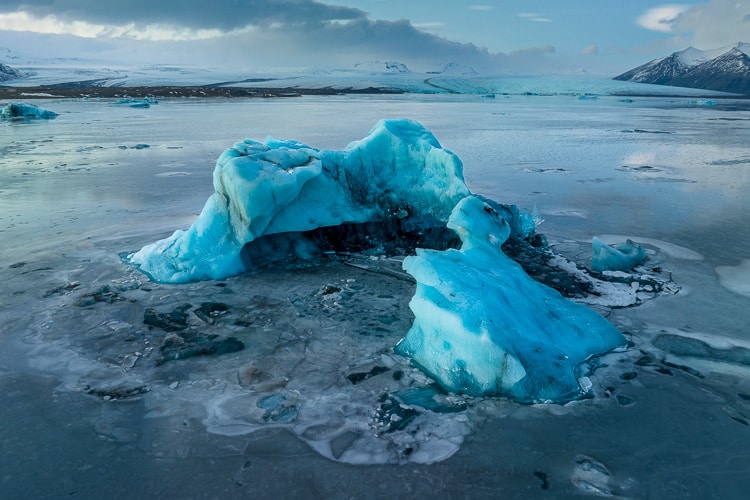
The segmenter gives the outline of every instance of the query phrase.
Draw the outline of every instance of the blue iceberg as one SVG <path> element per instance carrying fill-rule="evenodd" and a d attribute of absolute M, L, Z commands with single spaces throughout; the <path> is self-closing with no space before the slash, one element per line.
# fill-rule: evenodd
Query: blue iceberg
<path fill-rule="evenodd" d="M 396 351 L 410 358 L 448 390 L 476 395 L 505 395 L 522 402 L 554 401 L 562 402 L 578 398 L 584 393 L 579 386 L 576 368 L 589 358 L 625 344 L 625 339 L 619 331 L 595 311 L 564 298 L 556 291 L 530 278 L 519 265 L 504 254 L 501 247 L 511 233 L 511 226 L 491 205 L 476 197 L 470 196 L 463 199 L 452 212 L 447 225 L 460 236 L 463 247 L 444 251 L 417 249 L 417 255 L 405 258 L 404 269 L 417 279 L 417 290 L 409 305 L 416 316 L 412 328 L 396 347 Z"/>
<path fill-rule="evenodd" d="M 0 113 L 0 117 L 4 119 L 53 119 L 59 115 L 54 112 L 29 103 L 10 103 L 4 107 Z"/>
<path fill-rule="evenodd" d="M 629 239 L 624 243 L 617 244 L 612 246 L 608 245 L 599 238 L 595 237 L 592 240 L 592 269 L 599 272 L 608 271 L 628 271 L 634 267 L 643 263 L 646 259 L 646 251 L 638 244 Z"/>
<path fill-rule="evenodd" d="M 156 281 L 171 283 L 224 278 L 255 266 L 243 250 L 249 243 L 273 235 L 294 234 L 319 228 L 408 217 L 413 219 L 426 216 L 445 222 L 456 203 L 470 193 L 463 180 L 463 165 L 456 155 L 442 148 L 435 137 L 418 123 L 406 120 L 385 120 L 379 122 L 364 140 L 354 142 L 341 151 L 315 149 L 296 141 L 268 138 L 262 143 L 247 139 L 224 152 L 217 161 L 213 177 L 215 192 L 208 200 L 198 218 L 187 231 L 178 230 L 170 237 L 145 247 L 127 259 Z M 293 238 L 284 247 L 303 257 L 310 251 L 305 240 Z M 269 247 L 281 245 L 277 237 Z"/>
<path fill-rule="evenodd" d="M 626 344 L 620 332 L 594 311 L 565 299 L 559 293 L 531 279 L 519 265 L 505 255 L 500 247 L 509 237 L 515 240 L 532 237 L 535 227 L 534 217 L 517 209 L 472 195 L 463 180 L 463 165 L 456 155 L 442 147 L 434 136 L 417 122 L 406 120 L 382 120 L 362 140 L 354 142 L 341 151 L 315 149 L 296 141 L 267 138 L 263 143 L 247 139 L 224 152 L 217 161 L 213 179 L 215 191 L 192 226 L 139 250 L 125 258 L 157 282 L 175 283 L 228 277 L 261 264 L 265 257 L 289 254 L 304 257 L 314 255 L 317 239 L 308 233 L 336 227 L 329 239 L 348 239 L 351 232 L 365 231 L 365 236 L 384 243 L 391 235 L 369 232 L 382 225 L 426 233 L 438 226 L 450 234 L 459 250 L 447 245 L 434 245 L 446 249 L 417 250 L 417 255 L 405 258 L 404 269 L 417 280 L 417 291 L 410 305 L 416 317 L 413 326 L 395 349 L 412 360 L 448 390 L 476 395 L 506 395 L 522 402 L 571 400 L 583 394 L 578 384 L 576 368 L 588 358 Z"/>

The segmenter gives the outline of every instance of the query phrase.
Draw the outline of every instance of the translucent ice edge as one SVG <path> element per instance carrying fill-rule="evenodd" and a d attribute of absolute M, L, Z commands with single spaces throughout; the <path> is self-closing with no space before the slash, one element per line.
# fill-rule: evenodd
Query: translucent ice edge
<path fill-rule="evenodd" d="M 523 402 L 565 402 L 584 395 L 575 369 L 588 358 L 626 344 L 620 332 L 593 310 L 567 300 L 557 292 L 531 279 L 517 264 L 504 255 L 500 247 L 510 236 L 530 236 L 536 225 L 535 217 L 471 195 L 464 182 L 460 158 L 442 147 L 434 136 L 417 122 L 406 120 L 380 120 L 365 139 L 350 144 L 344 151 L 317 150 L 299 142 L 269 138 L 263 143 L 247 139 L 221 154 L 214 171 L 214 192 L 191 228 L 147 246 L 126 258 L 156 281 L 174 283 L 227 277 L 253 267 L 256 255 L 246 250 L 248 244 L 273 235 L 289 235 L 277 251 L 305 257 L 314 251 L 308 241 L 294 237 L 297 233 L 329 226 L 427 216 L 446 222 L 462 241 L 462 249 L 445 251 L 424 250 L 404 261 L 404 269 L 417 279 L 417 292 L 410 305 L 416 317 L 413 326 L 397 347 L 398 352 L 412 359 L 447 390 L 475 395 L 506 395 Z M 262 247 L 262 252 L 273 253 L 279 238 Z"/>
<path fill-rule="evenodd" d="M 627 271 L 644 262 L 646 258 L 646 251 L 639 245 L 628 238 L 624 243 L 620 243 L 613 245 L 608 245 L 595 236 L 592 241 L 592 269 L 596 271 Z"/>

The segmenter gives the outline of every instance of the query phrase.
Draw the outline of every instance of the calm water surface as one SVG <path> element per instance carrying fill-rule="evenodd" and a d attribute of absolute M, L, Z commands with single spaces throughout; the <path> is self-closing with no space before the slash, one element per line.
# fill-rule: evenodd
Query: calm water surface
<path fill-rule="evenodd" d="M 39 104 L 61 114 L 55 121 L 0 123 L 0 343 L 0 377 L 4 398 L 0 487 L 18 497 L 79 495 L 94 498 L 106 488 L 117 497 L 163 494 L 198 498 L 294 495 L 372 497 L 448 493 L 458 496 L 565 497 L 598 491 L 639 498 L 732 497 L 750 486 L 746 474 L 750 461 L 750 392 L 747 365 L 715 359 L 674 359 L 650 343 L 661 332 L 702 339 L 721 349 L 750 347 L 747 283 L 750 279 L 750 149 L 750 112 L 747 101 L 719 100 L 715 106 L 689 99 L 604 97 L 583 100 L 568 96 L 441 96 L 341 97 L 263 100 L 165 100 L 149 109 L 134 109 L 100 101 L 46 100 Z M 118 331 L 140 340 L 143 306 L 165 309 L 222 291 L 214 282 L 174 287 L 153 285 L 118 258 L 191 223 L 212 191 L 212 165 L 225 148 L 246 137 L 263 140 L 267 135 L 295 139 L 318 148 L 339 149 L 360 138 L 381 118 L 411 118 L 421 122 L 462 159 L 469 188 L 501 202 L 537 209 L 545 221 L 539 229 L 559 252 L 584 264 L 592 236 L 640 239 L 670 272 L 681 291 L 634 308 L 612 311 L 610 320 L 633 337 L 634 347 L 602 376 L 597 399 L 564 407 L 523 407 L 506 402 L 473 400 L 466 422 L 442 416 L 423 425 L 438 437 L 443 430 L 459 443 L 453 448 L 421 444 L 437 463 L 394 465 L 387 452 L 365 447 L 368 415 L 348 421 L 349 433 L 312 435 L 314 427 L 261 427 L 236 415 L 242 397 L 242 367 L 267 355 L 277 366 L 286 363 L 277 343 L 231 358 L 218 357 L 160 371 L 127 367 Z M 403 296 L 399 310 L 381 338 L 326 338 L 304 348 L 310 366 L 331 364 L 330 372 L 342 377 L 337 362 L 355 364 L 367 356 L 385 356 L 408 327 L 408 287 L 380 290 L 378 282 L 325 267 L 296 274 L 275 274 L 231 279 L 221 286 L 269 303 L 268 333 L 281 339 L 285 328 L 298 332 L 305 310 L 298 299 L 328 280 L 352 280 L 384 301 Z M 307 369 L 287 374 L 286 394 L 300 394 L 300 418 L 323 419 L 348 405 L 365 414 L 383 387 L 372 385 L 342 400 L 322 387 L 332 384 L 329 375 Z M 81 295 L 110 283 L 125 289 L 133 282 L 141 287 L 115 309 L 75 307 Z M 104 401 L 87 394 L 87 388 L 123 377 L 149 385 L 150 393 L 123 401 Z M 324 329 L 356 332 L 370 320 L 366 296 L 347 317 L 314 316 L 309 320 Z M 700 377 L 678 368 L 665 375 L 635 363 L 644 352 L 700 371 Z M 130 348 L 142 365 L 148 360 L 141 345 Z M 372 461 L 376 466 L 342 464 Z"/>

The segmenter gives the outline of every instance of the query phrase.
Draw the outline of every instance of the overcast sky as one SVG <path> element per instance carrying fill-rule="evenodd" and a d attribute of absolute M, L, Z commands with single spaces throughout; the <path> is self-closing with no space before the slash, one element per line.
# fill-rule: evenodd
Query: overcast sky
<path fill-rule="evenodd" d="M 356 63 L 378 60 L 398 60 L 414 70 L 431 70 L 450 61 L 460 62 L 483 71 L 523 73 L 560 73 L 569 72 L 618 73 L 649 60 L 692 45 L 705 50 L 750 40 L 750 0 L 689 0 L 671 4 L 640 0 L 162 0 L 0 0 L 0 56 L 8 51 L 29 58 L 53 57 L 94 59 L 116 65 L 171 63 L 235 68 L 241 71 L 291 69 L 350 68 Z"/>

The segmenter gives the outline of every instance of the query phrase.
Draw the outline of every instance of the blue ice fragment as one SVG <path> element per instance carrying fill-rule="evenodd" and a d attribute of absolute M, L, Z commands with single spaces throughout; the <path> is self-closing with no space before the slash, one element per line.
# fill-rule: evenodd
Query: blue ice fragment
<path fill-rule="evenodd" d="M 593 252 L 592 263 L 592 269 L 599 272 L 606 271 L 627 271 L 638 265 L 642 264 L 646 258 L 646 251 L 638 244 L 629 239 L 624 243 L 619 244 L 612 246 L 608 245 L 595 236 L 592 240 L 592 248 Z"/>
<path fill-rule="evenodd" d="M 124 105 L 135 108 L 149 108 L 151 104 L 158 104 L 158 100 L 146 97 L 142 98 L 128 98 L 118 99 L 116 102 L 117 105 Z"/>
<path fill-rule="evenodd" d="M 4 119 L 53 119 L 59 115 L 54 112 L 29 103 L 9 103 L 0 113 L 0 117 Z"/>
<path fill-rule="evenodd" d="M 562 402 L 578 398 L 582 393 L 575 372 L 577 366 L 592 356 L 604 353 L 625 344 L 625 339 L 618 330 L 593 310 L 565 299 L 558 292 L 531 279 L 520 266 L 502 253 L 501 246 L 510 235 L 511 227 L 494 208 L 477 197 L 469 196 L 457 204 L 448 221 L 448 226 L 456 232 L 462 241 L 461 250 L 422 250 L 404 260 L 404 269 L 417 279 L 417 290 L 409 305 L 416 317 L 413 326 L 396 347 L 397 352 L 410 358 L 448 390 L 475 395 L 505 395 L 522 402 L 551 401 Z"/>

